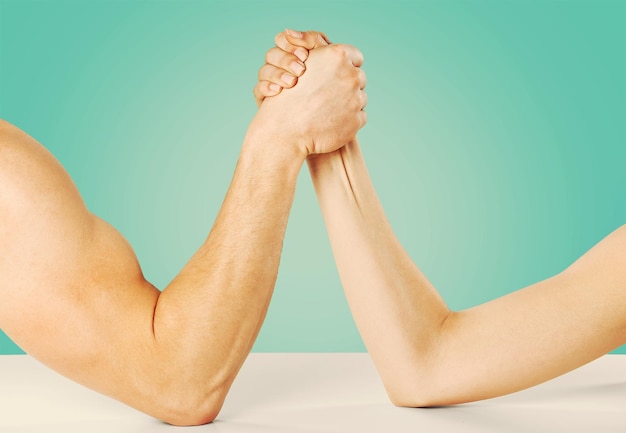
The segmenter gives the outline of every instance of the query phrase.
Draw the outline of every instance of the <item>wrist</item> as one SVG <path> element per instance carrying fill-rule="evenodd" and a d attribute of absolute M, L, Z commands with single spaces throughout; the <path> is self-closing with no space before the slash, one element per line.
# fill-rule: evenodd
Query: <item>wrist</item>
<path fill-rule="evenodd" d="M 332 152 L 319 154 L 310 154 L 306 159 L 308 166 L 314 169 L 331 167 L 345 169 L 345 165 L 349 164 L 354 155 L 361 152 L 360 151 L 357 139 Z"/>
<path fill-rule="evenodd" d="M 286 130 L 282 130 L 268 122 L 264 122 L 256 117 L 254 118 L 248 129 L 245 136 L 241 152 L 241 158 L 245 160 L 253 160 L 258 162 L 262 162 L 265 166 L 275 167 L 279 166 L 284 169 L 290 166 L 299 169 L 305 161 L 308 154 L 306 146 L 303 140 Z"/>
<path fill-rule="evenodd" d="M 263 112 L 263 109 L 259 110 L 249 126 L 244 144 L 249 141 L 254 141 L 258 146 L 267 145 L 273 148 L 276 152 L 304 159 L 309 155 L 309 149 L 311 146 L 311 138 L 306 136 L 302 131 L 298 131 L 286 122 L 277 121 L 275 117 Z"/>

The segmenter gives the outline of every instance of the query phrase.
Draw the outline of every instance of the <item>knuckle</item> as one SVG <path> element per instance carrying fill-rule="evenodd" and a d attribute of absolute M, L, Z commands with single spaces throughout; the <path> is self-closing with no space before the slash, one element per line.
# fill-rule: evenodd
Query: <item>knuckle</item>
<path fill-rule="evenodd" d="M 335 47 L 335 52 L 339 55 L 343 57 L 346 57 L 347 55 L 347 46 L 344 44 L 338 44 L 332 46 Z"/>
<path fill-rule="evenodd" d="M 345 72 L 345 76 L 349 86 L 351 90 L 356 90 L 360 89 L 361 80 L 360 79 L 360 75 L 357 68 L 352 66 L 351 64 L 347 67 L 347 71 Z"/>
<path fill-rule="evenodd" d="M 273 69 L 274 69 L 271 65 L 267 64 L 264 64 L 259 70 L 258 75 L 258 79 L 261 81 L 266 80 L 270 77 L 271 77 Z"/>
<path fill-rule="evenodd" d="M 339 56 L 345 55 L 345 49 L 343 45 L 344 44 L 334 44 L 327 47 L 328 51 L 334 55 Z"/>
<path fill-rule="evenodd" d="M 259 70 L 257 76 L 258 79 L 261 80 L 263 79 L 265 67 L 267 65 L 263 65 Z"/>
<path fill-rule="evenodd" d="M 282 50 L 279 48 L 274 47 L 267 51 L 265 57 L 265 63 L 268 64 L 275 64 L 277 63 L 276 58 L 279 57 Z"/>
<path fill-rule="evenodd" d="M 292 54 L 279 49 L 277 49 L 270 55 L 270 59 L 266 62 L 274 66 L 282 68 L 286 70 L 289 69 L 291 63 L 295 61 L 299 61 L 296 56 Z"/>
<path fill-rule="evenodd" d="M 267 81 L 263 83 L 262 82 L 261 91 L 263 96 L 265 97 L 269 97 L 274 95 L 278 93 L 278 92 L 274 90 L 270 87 L 272 83 Z"/>
<path fill-rule="evenodd" d="M 357 111 L 361 110 L 362 106 L 362 101 L 363 103 L 362 96 L 360 95 L 356 95 L 353 99 L 351 106 L 352 110 Z"/>
<path fill-rule="evenodd" d="M 293 81 L 289 84 L 285 84 L 284 87 L 286 88 L 290 88 L 294 87 L 297 83 L 298 82 L 298 78 L 296 77 L 294 77 Z"/>
<path fill-rule="evenodd" d="M 279 33 L 275 35 L 274 39 L 274 43 L 277 45 L 279 45 L 281 42 L 284 36 L 283 32 L 279 32 Z"/>
<path fill-rule="evenodd" d="M 260 94 L 262 96 L 267 96 L 268 94 L 268 85 L 266 81 L 265 81 L 258 83 L 258 94 Z"/>

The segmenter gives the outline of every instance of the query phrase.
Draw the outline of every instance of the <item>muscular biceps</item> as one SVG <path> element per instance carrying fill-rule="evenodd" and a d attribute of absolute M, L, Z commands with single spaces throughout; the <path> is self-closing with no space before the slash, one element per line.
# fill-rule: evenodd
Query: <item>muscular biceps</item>
<path fill-rule="evenodd" d="M 2 124 L 0 155 L 0 224 L 16 228 L 4 232 L 0 244 L 4 251 L 0 264 L 0 326 L 28 352 L 66 376 L 174 425 L 206 424 L 215 418 L 237 373 L 250 350 L 263 321 L 275 283 L 282 245 L 299 171 L 308 153 L 330 152 L 354 137 L 364 122 L 364 77 L 357 67 L 363 59 L 356 47 L 333 46 L 316 52 L 307 59 L 309 71 L 297 87 L 264 104 L 248 128 L 231 185 L 208 238 L 175 279 L 160 293 L 144 279 L 132 250 L 117 231 L 87 211 L 73 183 L 56 160 L 31 138 L 8 124 Z M 214 146 L 224 146 L 230 143 L 210 143 Z"/>
<path fill-rule="evenodd" d="M 118 305 L 144 298 L 139 304 L 149 313 L 149 303 L 156 300 L 158 292 L 143 279 L 139 266 L 129 245 L 113 228 L 88 212 L 73 182 L 54 157 L 31 137 L 6 122 L 1 122 L 0 129 L 0 244 L 0 326 L 25 350 L 63 373 L 75 376 L 85 362 L 91 363 L 102 357 L 105 346 L 111 347 L 110 339 L 116 338 L 116 324 L 127 326 L 131 315 L 121 318 Z"/>
<path fill-rule="evenodd" d="M 50 297 L 54 298 L 59 288 L 67 286 L 72 275 L 77 274 L 81 266 L 84 254 L 93 238 L 93 219 L 86 209 L 74 184 L 51 154 L 33 139 L 10 124 L 3 122 L 0 126 L 0 215 L 2 231 L 0 265 L 0 295 L 3 301 L 0 305 L 0 326 L 11 330 L 17 314 L 24 315 L 24 309 L 15 307 L 15 302 L 22 306 L 25 301 L 31 308 Z"/>

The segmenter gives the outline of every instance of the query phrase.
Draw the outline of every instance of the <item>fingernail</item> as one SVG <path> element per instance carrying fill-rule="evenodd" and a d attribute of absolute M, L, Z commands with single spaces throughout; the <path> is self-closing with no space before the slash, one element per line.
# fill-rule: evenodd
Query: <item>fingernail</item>
<path fill-rule="evenodd" d="M 281 76 L 281 80 L 288 85 L 292 85 L 295 79 L 296 78 L 288 74 L 284 74 Z"/>
<path fill-rule="evenodd" d="M 302 72 L 303 72 L 305 68 L 300 63 L 296 62 L 292 62 L 290 65 L 291 70 L 298 76 L 300 76 Z"/>
<path fill-rule="evenodd" d="M 278 92 L 281 88 L 282 87 L 274 83 L 272 83 L 269 85 L 269 89 L 274 92 Z"/>
<path fill-rule="evenodd" d="M 308 56 L 307 51 L 302 48 L 297 48 L 294 52 L 294 53 L 300 60 L 304 62 Z"/>
<path fill-rule="evenodd" d="M 292 37 L 301 39 L 303 38 L 303 34 L 301 32 L 289 29 L 286 29 L 285 31 L 288 35 Z"/>

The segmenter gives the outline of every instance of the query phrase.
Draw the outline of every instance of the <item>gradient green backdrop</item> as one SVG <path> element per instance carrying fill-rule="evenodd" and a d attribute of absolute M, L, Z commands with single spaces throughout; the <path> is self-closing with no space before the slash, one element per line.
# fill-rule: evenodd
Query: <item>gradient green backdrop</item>
<path fill-rule="evenodd" d="M 373 180 L 397 235 L 452 308 L 462 310 L 558 273 L 626 219 L 626 3 L 622 1 L 318 1 L 254 2 L 129 1 L 89 2 L 0 0 L 0 116 L 27 131 L 51 150 L 74 178 L 90 209 L 117 227 L 133 244 L 148 278 L 162 289 L 206 237 L 228 186 L 245 130 L 256 109 L 250 90 L 275 34 L 286 27 L 324 30 L 332 41 L 351 43 L 363 50 L 368 78 L 369 124 L 359 133 Z M 284 252 L 274 298 L 254 351 L 364 351 L 344 297 L 307 171 L 303 169 L 285 241 Z M 0 354 L 21 351 L 0 333 Z"/>

